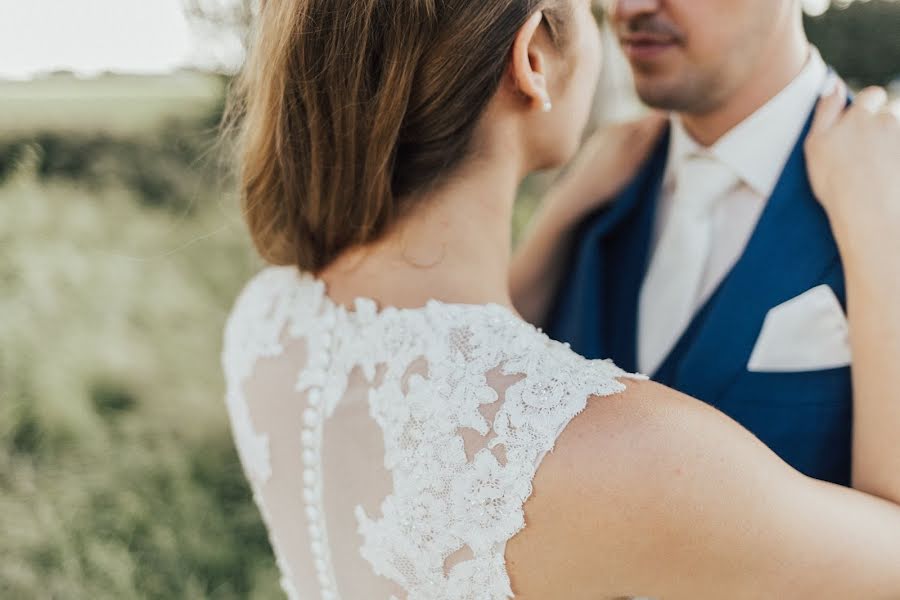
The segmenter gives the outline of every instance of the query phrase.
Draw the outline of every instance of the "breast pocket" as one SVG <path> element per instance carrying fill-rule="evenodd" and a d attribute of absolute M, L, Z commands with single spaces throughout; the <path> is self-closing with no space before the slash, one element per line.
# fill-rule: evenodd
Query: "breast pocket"
<path fill-rule="evenodd" d="M 839 300 L 830 286 L 820 285 L 774 308 L 767 315 L 747 366 L 748 371 L 756 373 L 796 373 L 831 370 L 850 366 L 852 362 L 848 321 Z"/>

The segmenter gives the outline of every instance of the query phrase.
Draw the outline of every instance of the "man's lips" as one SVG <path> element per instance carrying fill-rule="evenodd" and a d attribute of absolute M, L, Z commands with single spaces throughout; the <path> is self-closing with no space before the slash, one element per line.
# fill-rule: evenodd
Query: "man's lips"
<path fill-rule="evenodd" d="M 655 58 L 680 44 L 677 39 L 669 36 L 663 36 L 648 34 L 631 34 L 621 38 L 621 43 L 624 51 L 628 58 L 635 60 L 646 60 Z"/>

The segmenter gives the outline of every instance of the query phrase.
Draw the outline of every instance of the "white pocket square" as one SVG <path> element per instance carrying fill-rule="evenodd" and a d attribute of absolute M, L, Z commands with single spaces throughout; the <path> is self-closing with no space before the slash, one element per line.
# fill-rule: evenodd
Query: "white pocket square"
<path fill-rule="evenodd" d="M 821 285 L 772 309 L 767 316 L 747 367 L 750 372 L 796 372 L 825 370 L 850 366 L 852 361 L 848 322 L 840 303 L 830 286 Z"/>

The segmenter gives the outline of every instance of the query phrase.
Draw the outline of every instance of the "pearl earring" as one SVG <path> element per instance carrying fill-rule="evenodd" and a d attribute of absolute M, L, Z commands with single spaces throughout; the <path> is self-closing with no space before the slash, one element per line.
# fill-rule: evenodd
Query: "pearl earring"
<path fill-rule="evenodd" d="M 552 102 L 548 99 L 543 103 L 542 108 L 543 112 L 548 113 L 552 111 L 553 107 Z"/>

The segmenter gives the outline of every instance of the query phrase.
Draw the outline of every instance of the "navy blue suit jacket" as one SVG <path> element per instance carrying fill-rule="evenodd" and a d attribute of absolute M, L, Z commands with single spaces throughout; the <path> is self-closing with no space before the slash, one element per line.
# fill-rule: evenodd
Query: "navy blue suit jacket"
<path fill-rule="evenodd" d="M 851 368 L 791 373 L 752 373 L 746 368 L 768 311 L 818 285 L 828 284 L 846 307 L 845 283 L 841 261 L 826 215 L 813 194 L 807 174 L 803 143 L 810 128 L 807 123 L 742 257 L 691 324 L 653 379 L 711 404 L 741 423 L 795 468 L 812 477 L 844 485 L 850 484 L 852 413 Z M 554 302 L 547 329 L 551 337 L 570 343 L 575 351 L 589 358 L 611 358 L 625 370 L 637 371 L 638 298 L 650 257 L 651 237 L 670 144 L 667 134 L 637 177 L 614 204 L 590 216 L 579 227 L 568 273 Z"/>

